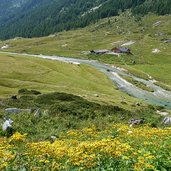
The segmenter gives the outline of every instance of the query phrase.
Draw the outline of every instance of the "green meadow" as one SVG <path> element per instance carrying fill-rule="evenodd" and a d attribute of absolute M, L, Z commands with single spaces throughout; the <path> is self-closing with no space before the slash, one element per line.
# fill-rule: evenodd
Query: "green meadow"
<path fill-rule="evenodd" d="M 170 51 L 171 47 L 171 43 L 165 43 L 160 40 L 170 38 L 171 34 L 171 16 L 158 16 L 150 14 L 140 19 L 131 15 L 129 11 L 128 11 L 118 16 L 105 19 L 101 20 L 95 24 L 86 27 L 86 28 L 62 32 L 51 35 L 47 37 L 37 38 L 17 38 L 1 42 L 0 41 L 0 46 L 7 44 L 11 47 L 2 51 L 6 51 L 23 53 L 38 54 L 57 55 L 62 56 L 75 57 L 87 59 L 93 59 L 112 64 L 118 65 L 127 68 L 131 72 L 144 78 L 150 75 L 160 83 L 157 83 L 166 87 L 171 88 L 171 56 Z M 131 41 L 136 42 L 131 45 L 126 47 L 130 48 L 133 55 L 123 55 L 119 57 L 112 55 L 90 55 L 86 53 L 89 51 L 95 49 L 109 49 L 120 46 L 125 43 Z M 152 53 L 153 49 L 158 49 L 161 51 L 158 53 Z M 159 24 L 155 23 L 159 22 Z"/>
<path fill-rule="evenodd" d="M 63 62 L 40 59 L 32 57 L 27 57 L 20 55 L 12 55 L 0 54 L 0 83 L 1 87 L 0 91 L 1 97 L 9 97 L 12 95 L 17 94 L 20 89 L 24 88 L 37 90 L 43 93 L 56 92 L 62 92 L 71 93 L 85 98 L 90 100 L 123 106 L 127 108 L 131 105 L 138 101 L 126 94 L 118 90 L 116 86 L 109 80 L 102 73 L 91 67 L 86 65 L 77 65 L 65 63 Z M 121 105 L 126 98 L 127 105 Z"/>
<path fill-rule="evenodd" d="M 170 128 L 163 124 L 163 120 L 165 116 L 170 116 L 171 112 L 163 107 L 150 105 L 123 92 L 110 80 L 103 73 L 88 65 L 79 64 L 79 65 L 27 56 L 21 53 L 36 54 L 53 55 L 96 60 L 123 68 L 129 73 L 145 79 L 156 80 L 156 84 L 171 91 L 171 43 L 165 43 L 160 40 L 171 38 L 171 16 L 158 16 L 150 14 L 142 18 L 132 16 L 130 12 L 126 11 L 119 16 L 101 20 L 82 29 L 61 32 L 47 37 L 35 38 L 16 38 L 4 41 L 0 41 L 0 47 L 8 45 L 6 49 L 1 48 L 0 52 L 0 124 L 4 123 L 4 117 L 9 117 L 13 122 L 10 131 L 3 131 L 1 125 L 0 130 L 0 170 L 82 170 L 133 170 L 137 171 L 144 170 L 170 170 Z M 89 53 L 90 50 L 103 49 L 111 49 L 129 42 L 135 42 L 131 45 L 126 45 L 131 51 L 132 55 L 94 55 Z M 152 92 L 155 91 L 144 84 L 129 77 L 123 76 L 124 79 L 142 89 Z M 9 108 L 28 109 L 16 114 L 10 114 L 4 109 Z M 128 125 L 132 119 L 138 119 L 141 125 Z M 15 52 L 18 54 L 4 53 L 1 52 Z M 152 51 L 158 51 L 154 54 Z M 17 94 L 17 98 L 13 97 Z"/>

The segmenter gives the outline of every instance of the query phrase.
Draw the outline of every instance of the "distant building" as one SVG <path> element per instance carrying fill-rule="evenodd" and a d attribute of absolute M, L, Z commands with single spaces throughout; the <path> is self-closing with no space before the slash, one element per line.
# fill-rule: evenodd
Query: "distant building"
<path fill-rule="evenodd" d="M 93 54 L 105 54 L 111 51 L 105 49 L 103 50 L 91 50 L 90 52 Z"/>
<path fill-rule="evenodd" d="M 130 49 L 129 49 L 125 47 L 116 47 L 110 50 L 105 49 L 101 50 L 93 50 L 89 51 L 92 53 L 90 54 L 97 54 L 95 55 L 104 54 L 117 54 L 122 53 L 131 54 L 131 53 Z"/>
<path fill-rule="evenodd" d="M 125 47 L 117 47 L 119 48 L 116 47 L 110 50 L 115 53 L 122 53 L 131 54 L 131 53 L 130 49 L 129 49 Z"/>

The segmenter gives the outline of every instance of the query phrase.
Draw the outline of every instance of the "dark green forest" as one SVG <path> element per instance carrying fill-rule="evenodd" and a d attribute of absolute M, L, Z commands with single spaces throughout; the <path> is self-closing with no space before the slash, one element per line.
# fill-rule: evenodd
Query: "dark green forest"
<path fill-rule="evenodd" d="M 137 15 L 142 16 L 147 14 L 150 12 L 155 13 L 159 15 L 171 14 L 171 5 L 170 0 L 114 0 L 50 0 L 52 1 L 46 0 L 2 0 L 0 7 L 0 39 L 2 40 L 17 37 L 39 37 L 48 35 L 56 32 L 84 27 L 92 23 L 94 23 L 100 19 L 108 17 L 117 15 L 121 12 L 123 12 L 128 9 L 131 9 L 133 15 Z"/>

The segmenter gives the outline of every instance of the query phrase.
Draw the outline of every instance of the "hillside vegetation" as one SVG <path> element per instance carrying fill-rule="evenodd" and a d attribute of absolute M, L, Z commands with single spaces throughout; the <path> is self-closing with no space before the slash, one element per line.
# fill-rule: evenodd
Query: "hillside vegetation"
<path fill-rule="evenodd" d="M 164 124 L 163 120 L 165 116 L 170 116 L 171 111 L 159 106 L 154 106 L 146 104 L 142 101 L 138 100 L 119 90 L 104 74 L 88 65 L 68 63 L 63 62 L 32 57 L 24 55 L 22 53 L 64 56 L 77 58 L 92 59 L 119 67 L 126 72 L 155 82 L 166 89 L 171 89 L 171 55 L 170 53 L 171 43 L 165 43 L 164 40 L 171 40 L 171 16 L 167 15 L 161 16 L 150 14 L 140 17 L 132 14 L 131 9 L 119 14 L 119 16 L 107 18 L 81 29 L 59 32 L 46 37 L 36 38 L 16 38 L 0 42 L 0 125 L 9 118 L 13 121 L 12 126 L 8 131 L 3 131 L 2 125 L 0 128 L 0 170 L 8 171 L 15 170 L 19 171 L 32 170 L 59 170 L 64 171 L 68 170 L 77 171 L 83 170 L 88 171 L 113 171 L 171 171 L 171 147 L 170 143 L 171 139 L 171 129 Z M 109 49 L 122 46 L 130 48 L 132 55 L 110 55 L 106 54 L 100 55 L 91 54 L 89 51 L 99 49 Z M 138 87 L 153 92 L 149 88 L 137 81 L 125 76 L 124 78 Z M 135 1 L 142 3 L 138 8 L 135 4 L 135 10 L 142 10 L 144 15 L 147 11 L 143 11 L 143 5 L 154 1 Z M 10 113 L 9 110 L 17 110 L 23 111 L 19 113 Z M 138 125 L 131 123 L 136 120 L 140 121 Z M 92 1 L 97 5 L 103 1 Z M 7 52 L 16 52 L 16 54 L 11 54 Z M 75 3 L 80 1 L 69 1 Z M 106 1 L 112 3 L 117 1 Z M 52 3 L 61 1 L 51 1 Z M 17 27 L 13 27 L 15 32 Z M 124 2 L 121 0 L 117 3 Z M 36 3 L 41 2 L 37 0 Z"/>
<path fill-rule="evenodd" d="M 40 54 L 55 55 L 93 59 L 112 64 L 119 65 L 126 68 L 131 72 L 147 79 L 149 79 L 148 74 L 158 81 L 160 81 L 157 83 L 168 89 L 170 89 L 171 81 L 171 68 L 170 64 L 171 62 L 170 53 L 171 43 L 166 43 L 162 42 L 162 39 L 169 39 L 171 34 L 171 16 L 157 16 L 152 14 L 139 18 L 134 17 L 129 11 L 121 14 L 120 16 L 102 20 L 95 24 L 89 26 L 83 29 L 79 29 L 71 31 L 57 33 L 48 37 L 37 38 L 27 39 L 13 39 L 1 42 L 0 41 L 0 46 L 7 44 L 10 46 L 8 49 L 4 49 L 4 51 L 9 51 L 14 52 L 36 54 Z M 89 50 L 96 49 L 109 49 L 120 46 L 125 43 L 133 40 L 134 44 L 125 47 L 130 48 L 133 55 L 123 55 L 119 56 L 109 55 L 87 55 Z M 155 49 L 159 49 L 159 53 L 155 53 L 151 52 Z M 157 69 L 161 72 L 156 72 Z"/>
<path fill-rule="evenodd" d="M 64 92 L 73 94 L 81 96 L 90 100 L 112 104 L 115 104 L 119 106 L 123 106 L 127 108 L 139 101 L 118 90 L 116 86 L 101 73 L 95 69 L 86 65 L 76 65 L 55 61 L 27 57 L 20 55 L 10 55 L 0 54 L 0 78 L 1 76 L 0 85 L 1 86 L 0 93 L 1 97 L 9 97 L 18 93 L 18 90 L 25 88 L 30 89 L 37 90 L 43 93 L 54 92 Z M 127 105 L 122 105 L 122 102 L 126 100 Z"/>
<path fill-rule="evenodd" d="M 0 39 L 7 39 L 17 37 L 39 37 L 51 34 L 57 32 L 65 30 L 69 30 L 87 26 L 88 25 L 96 22 L 100 19 L 105 18 L 112 16 L 117 16 L 120 12 L 124 12 L 126 9 L 130 9 L 134 15 L 144 15 L 152 12 L 160 15 L 169 14 L 171 13 L 171 5 L 170 0 L 161 0 L 163 1 L 155 0 L 133 0 L 129 1 L 123 0 L 50 0 L 52 1 L 44 0 L 11 0 L 5 1 L 3 0 L 0 5 L 0 24 L 1 28 L 0 33 Z"/>

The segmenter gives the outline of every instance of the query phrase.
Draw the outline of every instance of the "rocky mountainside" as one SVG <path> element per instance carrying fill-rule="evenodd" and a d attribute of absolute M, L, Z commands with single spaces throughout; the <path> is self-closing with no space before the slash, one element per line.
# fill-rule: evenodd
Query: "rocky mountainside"
<path fill-rule="evenodd" d="M 51 34 L 52 33 L 64 30 L 68 30 L 73 29 L 80 27 L 84 27 L 91 23 L 95 22 L 99 19 L 117 15 L 121 12 L 127 9 L 131 9 L 134 15 L 143 15 L 149 12 L 153 12 L 162 15 L 171 13 L 171 6 L 169 2 L 171 0 L 165 0 L 161 1 L 157 0 L 133 0 L 129 1 L 123 0 L 50 0 L 52 1 L 46 0 L 1 0 L 0 9 L 0 28 L 1 26 L 0 35 L 0 39 L 7 39 L 15 37 L 39 37 Z"/>

